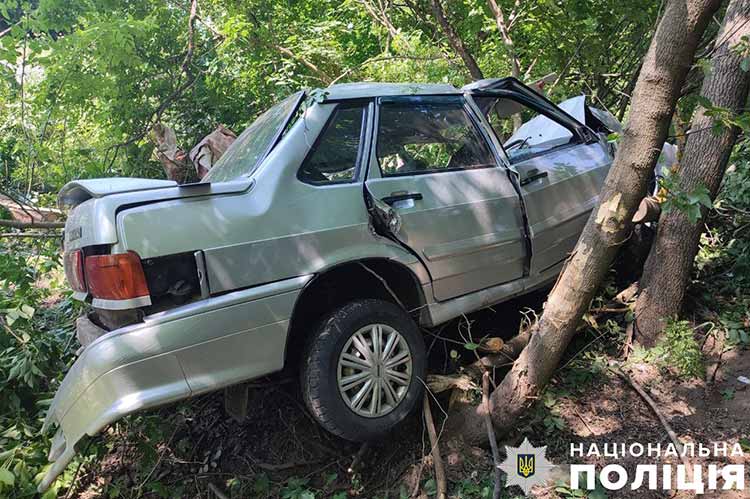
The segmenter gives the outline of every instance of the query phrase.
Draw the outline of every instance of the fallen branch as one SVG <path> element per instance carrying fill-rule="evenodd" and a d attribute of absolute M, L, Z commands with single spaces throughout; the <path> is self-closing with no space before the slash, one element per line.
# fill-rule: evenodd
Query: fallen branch
<path fill-rule="evenodd" d="M 490 415 L 489 394 L 489 389 L 490 381 L 489 372 L 484 372 L 482 380 L 482 403 L 485 409 L 485 422 L 487 430 L 487 434 L 491 448 L 494 466 L 494 482 L 493 499 L 499 499 L 502 490 L 501 479 L 500 460 L 496 437 Z"/>
<path fill-rule="evenodd" d="M 0 227 L 6 227 L 22 229 L 32 228 L 47 229 L 55 229 L 64 228 L 65 224 L 64 222 L 44 222 L 40 221 L 24 222 L 12 220 L 0 220 Z"/>
<path fill-rule="evenodd" d="M 218 499 L 229 499 L 227 495 L 222 492 L 215 484 L 209 482 L 208 487 Z"/>
<path fill-rule="evenodd" d="M 650 196 L 643 199 L 632 219 L 633 224 L 652 222 L 658 221 L 661 211 L 661 206 L 658 200 L 654 196 Z"/>
<path fill-rule="evenodd" d="M 454 388 L 464 391 L 468 391 L 479 388 L 478 387 L 470 376 L 458 374 L 456 375 L 428 375 L 426 380 L 429 390 L 433 393 L 441 393 Z"/>
<path fill-rule="evenodd" d="M 360 446 L 360 447 L 355 455 L 351 464 L 347 471 L 351 474 L 355 472 L 362 462 L 363 459 L 370 447 L 370 445 L 367 441 Z"/>
<path fill-rule="evenodd" d="M 466 371 L 474 377 L 479 378 L 483 372 L 487 369 L 505 366 L 514 362 L 528 343 L 531 337 L 531 326 L 518 335 L 503 343 L 502 347 L 498 353 L 494 354 L 490 354 L 483 357 L 466 367 Z"/>
<path fill-rule="evenodd" d="M 414 482 L 414 486 L 410 498 L 415 498 L 419 496 L 421 478 L 422 474 L 425 464 L 425 457 L 423 457 L 419 464 L 419 466 Z"/>
<path fill-rule="evenodd" d="M 477 350 L 484 353 L 501 353 L 504 346 L 504 342 L 501 338 L 497 337 L 490 337 L 482 340 L 479 344 Z"/>
<path fill-rule="evenodd" d="M 321 461 L 319 458 L 315 460 L 308 461 L 302 462 L 291 462 L 278 464 L 274 464 L 261 462 L 252 462 L 252 466 L 254 466 L 264 470 L 265 471 L 276 472 L 283 471 L 295 468 L 300 467 L 308 466 L 312 464 L 315 464 Z"/>
<path fill-rule="evenodd" d="M 650 407 L 656 415 L 672 441 L 679 453 L 683 464 L 686 470 L 690 470 L 690 464 L 683 450 L 683 445 L 679 440 L 676 433 L 657 406 L 655 401 L 649 396 L 643 387 L 642 387 L 622 370 L 616 365 L 609 368 L 626 381 L 643 399 Z"/>
<path fill-rule="evenodd" d="M 60 233 L 0 233 L 0 238 L 60 238 L 62 237 Z"/>
<path fill-rule="evenodd" d="M 447 489 L 445 471 L 442 459 L 440 455 L 437 434 L 431 411 L 429 399 L 429 395 L 425 394 L 423 401 L 423 408 L 425 424 L 426 424 L 431 445 L 431 452 L 435 473 L 435 479 L 437 486 L 437 499 L 446 499 L 446 493 Z"/>

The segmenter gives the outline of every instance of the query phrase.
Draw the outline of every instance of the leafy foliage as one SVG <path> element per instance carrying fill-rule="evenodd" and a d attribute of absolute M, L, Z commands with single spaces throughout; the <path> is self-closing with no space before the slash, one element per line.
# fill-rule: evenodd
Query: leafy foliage
<path fill-rule="evenodd" d="M 708 189 L 702 185 L 697 186 L 693 190 L 688 192 L 680 187 L 680 180 L 678 171 L 672 170 L 666 170 L 663 175 L 659 180 L 659 185 L 665 199 L 662 204 L 663 212 L 668 213 L 672 211 L 679 211 L 683 213 L 687 216 L 691 223 L 696 223 L 701 217 L 701 208 L 710 208 L 713 206 Z"/>
<path fill-rule="evenodd" d="M 10 489 L 17 495 L 34 495 L 38 476 L 48 464 L 46 456 L 50 443 L 46 437 L 40 438 L 41 423 L 53 393 L 71 357 L 72 320 L 78 308 L 61 289 L 60 263 L 55 242 L 45 241 L 34 245 L 18 244 L 12 247 L 0 246 L 0 328 L 4 329 L 0 336 L 0 454 L 0 494 L 7 496 Z M 54 497 L 58 488 L 69 483 L 71 476 L 67 473 L 45 497 Z M 45 306 L 45 300 L 55 300 L 54 307 Z"/>
<path fill-rule="evenodd" d="M 167 123 L 177 131 L 178 142 L 188 149 L 220 122 L 239 132 L 264 108 L 300 87 L 324 87 L 333 82 L 368 80 L 465 83 L 469 74 L 447 43 L 426 0 L 409 1 L 374 15 L 372 0 L 270 2 L 253 0 L 200 0 L 194 29 L 189 29 L 190 1 L 116 0 L 20 2 L 16 0 L 0 0 L 0 28 L 7 25 L 9 32 L 0 38 L 0 124 L 0 158 L 5 184 L 23 192 L 52 192 L 72 178 L 118 175 L 154 177 L 163 176 L 147 132 L 156 121 Z M 520 62 L 529 81 L 556 71 L 561 78 L 550 90 L 556 97 L 588 92 L 594 100 L 625 110 L 620 92 L 626 89 L 647 43 L 659 6 L 645 0 L 624 3 L 611 0 L 528 3 L 514 23 L 513 32 Z M 449 20 L 489 78 L 511 74 L 505 49 L 486 1 L 464 0 L 446 5 Z"/>

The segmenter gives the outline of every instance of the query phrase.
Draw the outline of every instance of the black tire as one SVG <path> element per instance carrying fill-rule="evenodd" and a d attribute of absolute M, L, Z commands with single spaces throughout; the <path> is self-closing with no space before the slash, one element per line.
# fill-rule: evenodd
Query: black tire
<path fill-rule="evenodd" d="M 426 366 L 425 351 L 423 338 L 415 323 L 404 310 L 389 302 L 373 299 L 364 299 L 348 303 L 327 314 L 319 324 L 306 346 L 301 371 L 301 385 L 303 398 L 310 412 L 325 429 L 338 436 L 351 441 L 367 441 L 382 437 L 407 417 L 422 399 Z M 411 355 L 411 379 L 403 397 L 388 413 L 377 417 L 367 417 L 357 414 L 345 401 L 339 390 L 337 374 L 340 355 L 347 342 L 357 331 L 371 324 L 381 324 L 389 326 L 398 332 L 405 341 Z"/>

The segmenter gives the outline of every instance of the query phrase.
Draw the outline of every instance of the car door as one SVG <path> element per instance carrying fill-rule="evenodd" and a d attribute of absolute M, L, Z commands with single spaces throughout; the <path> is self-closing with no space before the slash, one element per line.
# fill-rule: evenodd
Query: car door
<path fill-rule="evenodd" d="M 590 130 L 567 113 L 557 108 L 541 96 L 532 91 L 523 94 L 512 91 L 479 91 L 472 98 L 488 121 L 504 150 L 511 168 L 517 172 L 524 200 L 532 246 L 531 276 L 557 268 L 574 248 L 591 211 L 597 203 L 599 194 L 611 162 L 611 157 L 605 144 Z M 521 116 L 522 126 L 515 128 L 513 116 Z"/>
<path fill-rule="evenodd" d="M 423 261 L 432 276 L 434 297 L 438 300 L 444 300 L 517 279 L 525 274 L 526 245 L 520 199 L 509 178 L 507 169 L 499 163 L 496 153 L 487 141 L 488 137 L 462 95 L 380 98 L 377 103 L 376 121 L 366 184 L 367 192 L 376 199 L 391 205 L 400 223 L 393 235 Z"/>

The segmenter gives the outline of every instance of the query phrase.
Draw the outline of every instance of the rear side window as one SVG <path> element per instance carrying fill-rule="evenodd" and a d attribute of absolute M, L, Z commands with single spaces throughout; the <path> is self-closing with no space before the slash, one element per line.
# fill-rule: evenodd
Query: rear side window
<path fill-rule="evenodd" d="M 314 184 L 344 183 L 355 180 L 363 128 L 364 110 L 364 105 L 358 105 L 354 107 L 337 107 L 324 130 L 301 167 L 298 176 L 301 181 Z"/>
<path fill-rule="evenodd" d="M 461 98 L 452 98 L 421 102 L 407 101 L 385 102 L 381 104 L 377 145 L 377 156 L 383 176 L 403 175 L 488 167 L 495 166 L 495 160 L 486 142 L 467 114 Z"/>

